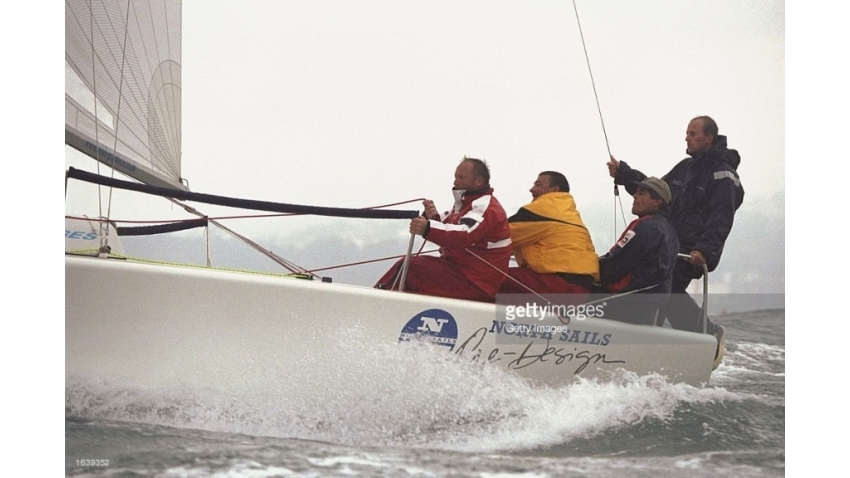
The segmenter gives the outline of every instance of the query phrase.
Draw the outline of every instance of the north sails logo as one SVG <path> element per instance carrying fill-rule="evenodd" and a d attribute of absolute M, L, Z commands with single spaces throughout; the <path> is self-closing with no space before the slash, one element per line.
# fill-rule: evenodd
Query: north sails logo
<path fill-rule="evenodd" d="M 452 315 L 446 311 L 439 309 L 429 309 L 418 314 L 408 321 L 402 331 L 399 337 L 399 342 L 404 342 L 412 340 L 420 340 L 448 347 L 451 351 L 453 349 L 457 340 L 458 331 L 456 322 Z"/>
<path fill-rule="evenodd" d="M 429 332 L 439 334 L 441 333 L 443 326 L 449 319 L 440 319 L 429 317 L 422 317 L 420 318 L 422 325 L 416 329 L 421 332 Z"/>

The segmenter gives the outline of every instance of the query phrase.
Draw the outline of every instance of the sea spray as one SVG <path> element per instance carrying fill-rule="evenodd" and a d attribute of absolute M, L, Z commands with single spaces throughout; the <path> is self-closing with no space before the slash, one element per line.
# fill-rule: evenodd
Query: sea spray
<path fill-rule="evenodd" d="M 305 355 L 293 363 L 261 371 L 253 370 L 249 388 L 236 390 L 190 387 L 150 387 L 92 377 L 66 376 L 66 416 L 101 418 L 251 435 L 312 440 L 351 445 L 430 448 L 486 452 L 547 447 L 633 425 L 646 419 L 669 421 L 682 405 L 720 401 L 738 401 L 746 398 L 719 388 L 702 388 L 670 383 L 655 375 L 641 377 L 625 372 L 613 381 L 577 380 L 574 385 L 558 388 L 538 386 L 500 368 L 478 363 L 445 351 L 444 347 L 415 342 L 386 345 L 371 344 L 364 331 L 355 326 L 339 332 L 322 355 Z"/>

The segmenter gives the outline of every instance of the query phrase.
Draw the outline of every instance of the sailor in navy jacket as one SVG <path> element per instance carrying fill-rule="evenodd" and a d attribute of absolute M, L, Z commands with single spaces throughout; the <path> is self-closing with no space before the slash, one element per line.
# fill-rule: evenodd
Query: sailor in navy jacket
<path fill-rule="evenodd" d="M 632 213 L 639 217 L 632 221 L 609 252 L 599 258 L 600 274 L 600 283 L 605 292 L 619 294 L 635 291 L 631 294 L 605 301 L 604 317 L 637 324 L 651 324 L 658 310 L 666 305 L 672 286 L 672 275 L 677 259 L 679 244 L 676 233 L 667 219 L 665 210 L 671 195 L 668 185 L 658 178 L 649 178 L 645 181 L 633 184 L 634 198 Z"/>
<path fill-rule="evenodd" d="M 740 162 L 738 151 L 728 149 L 726 136 L 718 136 L 711 148 L 681 161 L 662 179 L 669 185 L 672 195 L 672 202 L 669 215 L 670 221 L 677 233 L 682 252 L 689 254 L 695 250 L 701 251 L 710 272 L 718 266 L 726 240 L 732 228 L 735 213 L 742 203 L 744 192 L 736 169 Z M 647 176 L 620 161 L 615 183 L 626 185 L 626 189 L 631 195 L 634 191 L 633 181 L 641 181 Z M 693 279 L 702 276 L 702 267 L 695 269 Z"/>
<path fill-rule="evenodd" d="M 725 242 L 733 225 L 735 213 L 743 202 L 744 192 L 737 170 L 740 160 L 738 152 L 727 147 L 727 137 L 718 134 L 717 122 L 707 116 L 699 116 L 689 122 L 686 133 L 687 153 L 691 156 L 681 161 L 662 179 L 669 185 L 672 195 L 669 218 L 680 242 L 680 252 L 691 256 L 689 260 L 679 260 L 674 272 L 671 298 L 663 314 L 675 329 L 701 331 L 700 308 L 686 292 L 691 280 L 703 276 L 703 264 L 711 272 L 718 266 Z M 647 176 L 612 157 L 608 165 L 609 172 L 617 184 L 624 184 L 629 192 L 633 191 L 630 182 L 642 180 Z M 706 325 L 707 332 L 716 335 L 721 331 L 709 319 Z"/>

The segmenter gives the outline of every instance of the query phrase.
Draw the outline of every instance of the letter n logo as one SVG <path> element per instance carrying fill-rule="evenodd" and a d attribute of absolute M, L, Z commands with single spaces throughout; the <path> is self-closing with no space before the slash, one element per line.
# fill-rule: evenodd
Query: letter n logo
<path fill-rule="evenodd" d="M 423 332 L 429 332 L 437 334 L 440 334 L 445 323 L 448 322 L 448 319 L 441 319 L 429 317 L 421 317 L 421 326 L 417 328 L 418 331 Z"/>
<path fill-rule="evenodd" d="M 456 321 L 451 314 L 444 310 L 438 309 L 430 309 L 419 313 L 408 321 L 404 327 L 399 337 L 399 342 L 404 342 L 412 340 L 420 340 L 448 347 L 451 351 L 455 345 L 458 333 Z"/>

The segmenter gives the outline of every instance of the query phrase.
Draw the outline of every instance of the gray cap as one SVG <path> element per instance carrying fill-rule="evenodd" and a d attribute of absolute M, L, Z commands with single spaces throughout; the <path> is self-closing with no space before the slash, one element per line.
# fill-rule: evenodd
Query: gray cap
<path fill-rule="evenodd" d="M 664 202 L 664 203 L 669 205 L 672 199 L 672 195 L 668 184 L 664 181 L 655 177 L 649 177 L 640 182 L 636 181 L 632 181 L 631 184 L 637 187 L 652 191 L 659 195 Z"/>

